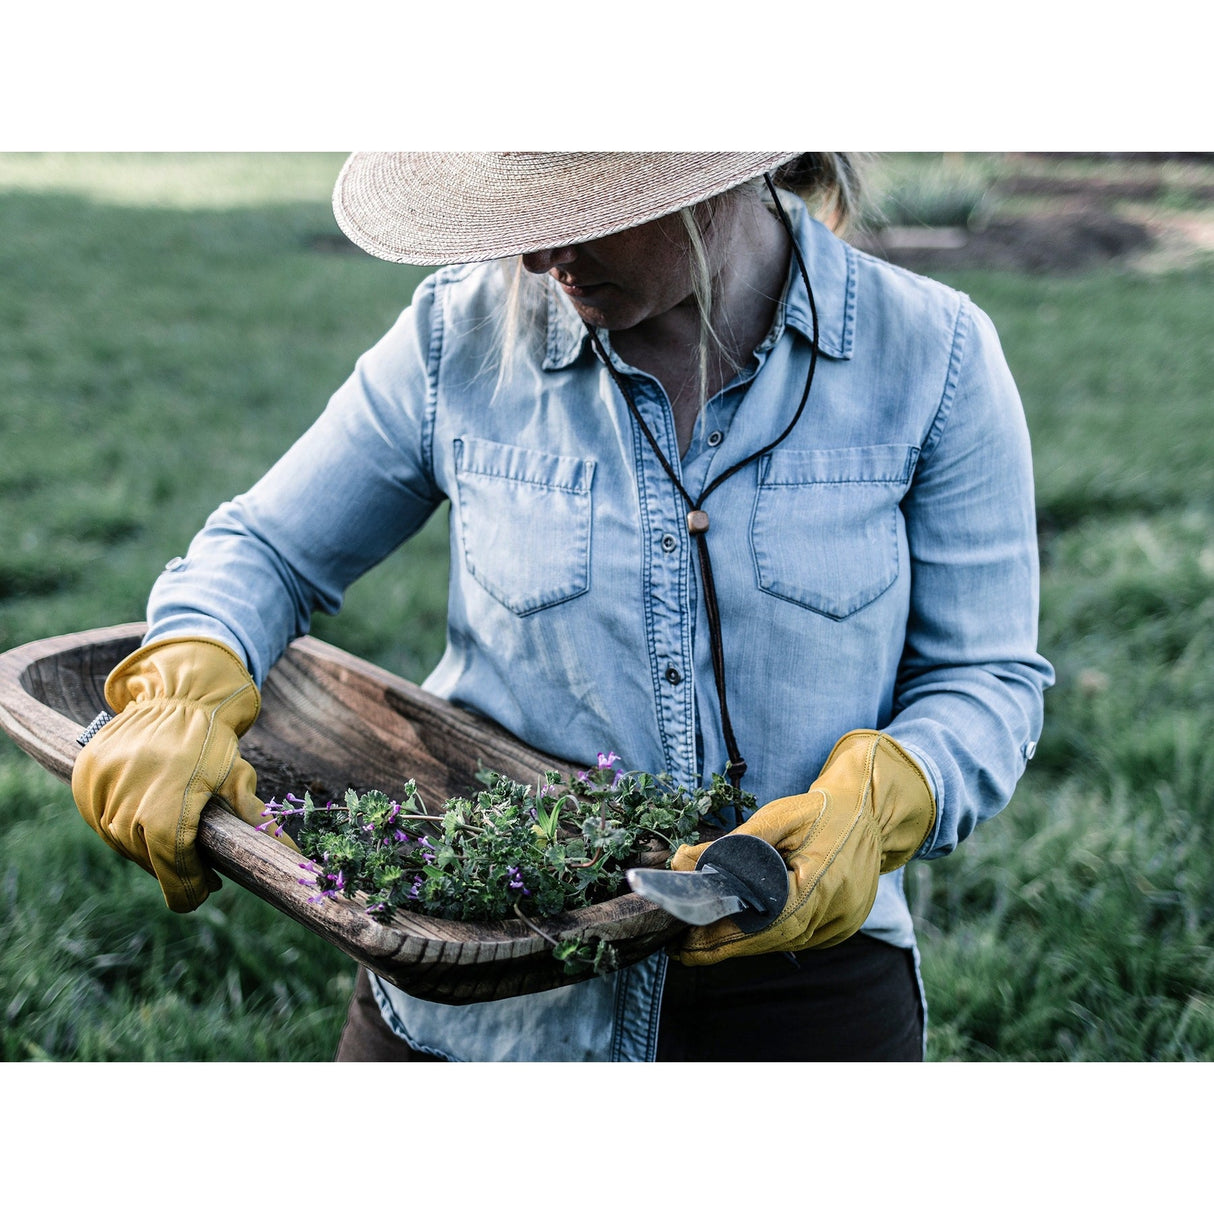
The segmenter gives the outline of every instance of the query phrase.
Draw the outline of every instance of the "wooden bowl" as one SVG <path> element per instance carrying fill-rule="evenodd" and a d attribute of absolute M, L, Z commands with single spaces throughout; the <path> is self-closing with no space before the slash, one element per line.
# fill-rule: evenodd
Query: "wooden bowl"
<path fill-rule="evenodd" d="M 295 641 L 265 679 L 261 716 L 241 741 L 241 753 L 258 772 L 258 794 L 263 800 L 311 791 L 314 800 L 340 799 L 348 789 L 394 793 L 413 778 L 427 806 L 476 790 L 478 764 L 533 785 L 550 769 L 564 773 L 583 765 L 542 755 L 486 719 L 454 707 L 406 680 L 311 637 Z M 577 936 L 611 943 L 621 966 L 635 963 L 675 938 L 686 926 L 638 895 L 627 894 L 589 908 L 535 921 L 543 936 L 519 920 L 466 923 L 400 911 L 383 924 L 365 914 L 366 896 L 308 902 L 309 888 L 298 883 L 300 856 L 212 801 L 203 811 L 197 845 L 208 864 L 410 994 L 451 1005 L 487 1001 L 569 985 L 590 975 L 569 975 L 552 956 L 552 942 Z M 70 781 L 81 732 L 105 706 L 103 687 L 110 670 L 140 644 L 146 625 L 132 623 L 33 642 L 0 655 L 0 726 L 32 757 L 63 781 Z"/>

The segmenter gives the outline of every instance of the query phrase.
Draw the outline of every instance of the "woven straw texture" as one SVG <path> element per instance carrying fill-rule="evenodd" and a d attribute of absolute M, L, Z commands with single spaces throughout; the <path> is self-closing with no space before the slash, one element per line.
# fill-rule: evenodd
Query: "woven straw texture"
<path fill-rule="evenodd" d="M 339 176 L 333 194 L 334 213 L 343 232 L 359 247 L 386 261 L 425 266 L 482 261 L 588 241 L 644 223 L 716 195 L 771 170 L 798 154 L 790 152 L 363 152 L 350 155 Z"/>

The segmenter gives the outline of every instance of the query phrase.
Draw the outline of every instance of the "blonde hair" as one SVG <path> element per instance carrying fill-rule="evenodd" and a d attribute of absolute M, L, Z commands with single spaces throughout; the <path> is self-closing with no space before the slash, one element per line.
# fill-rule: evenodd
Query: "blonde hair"
<path fill-rule="evenodd" d="M 855 153 L 829 153 L 814 152 L 801 154 L 772 173 L 774 185 L 800 195 L 812 212 L 836 234 L 843 235 L 858 221 L 862 210 L 864 189 L 863 180 L 866 159 Z"/>

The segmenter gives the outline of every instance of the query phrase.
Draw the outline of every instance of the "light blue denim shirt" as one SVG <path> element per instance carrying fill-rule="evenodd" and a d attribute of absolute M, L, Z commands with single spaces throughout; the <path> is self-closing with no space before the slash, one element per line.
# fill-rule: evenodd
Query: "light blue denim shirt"
<path fill-rule="evenodd" d="M 585 763 L 612 749 L 629 765 L 691 784 L 726 765 L 705 612 L 683 503 L 591 347 L 579 316 L 546 278 L 540 306 L 513 345 L 508 375 L 499 382 L 497 345 L 508 280 L 498 264 L 444 269 L 427 278 L 393 328 L 367 353 L 312 427 L 251 491 L 220 507 L 150 595 L 150 637 L 214 635 L 243 653 L 258 683 L 315 611 L 337 612 L 346 586 L 416 532 L 443 500 L 450 500 L 451 567 L 446 650 L 426 689 L 493 719 L 539 750 Z M 719 486 L 706 501 L 732 722 L 758 803 L 807 790 L 837 738 L 852 728 L 884 729 L 920 761 L 935 794 L 939 814 L 918 858 L 940 857 L 1006 804 L 1038 739 L 1051 668 L 1037 653 L 1038 575 L 1030 447 L 1020 401 L 990 321 L 965 295 L 855 251 L 788 198 L 820 316 L 820 357 L 807 410 L 784 443 Z M 622 972 L 546 993 L 458 1008 L 421 1001 L 377 980 L 375 992 L 389 1024 L 416 1047 L 457 1059 L 651 1059 L 666 958 L 660 954 Z M 680 459 L 671 409 L 658 381 L 610 356 L 631 384 L 638 408 L 693 496 L 717 473 L 772 441 L 794 416 L 810 359 L 812 322 L 804 284 L 793 270 L 769 334 L 748 365 L 709 403 L 688 451 Z M 884 876 L 865 931 L 899 946 L 914 947 L 900 871 Z"/>

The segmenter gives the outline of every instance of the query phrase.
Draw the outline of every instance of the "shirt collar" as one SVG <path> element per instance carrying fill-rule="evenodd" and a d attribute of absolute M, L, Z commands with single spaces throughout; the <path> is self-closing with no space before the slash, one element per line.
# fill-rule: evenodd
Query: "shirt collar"
<path fill-rule="evenodd" d="M 800 197 L 781 191 L 781 200 L 792 224 L 810 280 L 819 321 L 819 350 L 823 356 L 848 360 L 853 354 L 856 284 L 856 251 L 810 216 Z M 580 355 L 588 338 L 585 326 L 566 297 L 561 294 L 549 277 L 544 277 L 547 305 L 544 370 L 558 370 L 570 366 Z M 791 258 L 783 296 L 770 332 L 759 348 L 760 352 L 775 345 L 788 327 L 812 342 L 813 320 L 806 289 L 795 260 Z"/>

